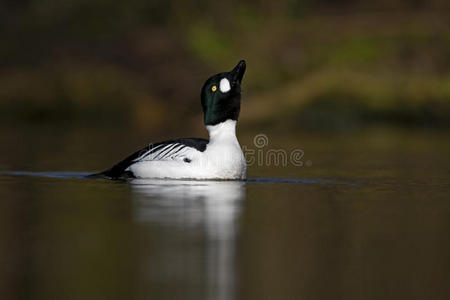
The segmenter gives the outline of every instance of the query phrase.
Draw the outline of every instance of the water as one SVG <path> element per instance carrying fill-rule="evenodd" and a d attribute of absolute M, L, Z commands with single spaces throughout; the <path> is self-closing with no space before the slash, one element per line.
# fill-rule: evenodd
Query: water
<path fill-rule="evenodd" d="M 0 186 L 0 299 L 448 299 L 450 292 L 450 188 L 450 143 L 447 135 L 427 132 L 396 132 L 380 130 L 348 135 L 269 135 L 271 147 L 287 150 L 301 148 L 304 154 L 302 166 L 252 165 L 247 182 L 138 180 L 123 182 L 82 179 L 87 170 L 94 170 L 107 165 L 126 151 L 127 145 L 116 145 L 108 134 L 91 132 L 34 131 L 30 129 L 18 133 L 4 129 L 2 136 Z M 253 133 L 240 138 L 242 143 L 252 146 Z M 140 141 L 142 137 L 135 136 L 129 142 Z M 65 172 L 48 170 L 70 170 Z"/>

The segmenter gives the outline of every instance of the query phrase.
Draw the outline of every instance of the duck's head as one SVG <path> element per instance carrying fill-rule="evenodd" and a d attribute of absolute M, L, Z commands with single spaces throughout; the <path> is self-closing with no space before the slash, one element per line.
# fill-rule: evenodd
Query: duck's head
<path fill-rule="evenodd" d="M 212 76 L 205 83 L 202 89 L 201 96 L 201 101 L 204 114 L 204 121 L 205 125 L 215 125 L 228 120 L 233 120 L 237 121 L 240 112 L 241 90 L 241 83 L 246 67 L 246 62 L 242 59 L 232 71 L 220 73 Z"/>

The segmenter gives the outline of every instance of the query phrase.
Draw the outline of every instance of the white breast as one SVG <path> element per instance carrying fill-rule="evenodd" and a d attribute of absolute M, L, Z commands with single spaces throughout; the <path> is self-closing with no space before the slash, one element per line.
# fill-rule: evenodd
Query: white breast
<path fill-rule="evenodd" d="M 246 164 L 245 159 L 235 133 L 236 121 L 230 120 L 213 126 L 207 126 L 210 137 L 210 141 L 204 153 L 204 159 L 199 160 L 209 165 L 206 169 L 209 169 L 217 178 L 246 179 Z"/>

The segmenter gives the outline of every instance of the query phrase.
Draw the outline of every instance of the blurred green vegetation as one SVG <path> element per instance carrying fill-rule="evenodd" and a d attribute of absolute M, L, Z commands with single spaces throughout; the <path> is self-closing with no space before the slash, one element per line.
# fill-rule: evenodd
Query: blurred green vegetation
<path fill-rule="evenodd" d="M 175 120 L 183 120 L 195 129 L 200 119 L 199 92 L 204 81 L 212 74 L 230 69 L 241 57 L 249 61 L 244 83 L 244 99 L 241 120 L 249 126 L 278 126 L 282 128 L 331 129 L 351 129 L 374 124 L 448 129 L 450 124 L 450 5 L 444 0 L 423 1 L 415 0 L 378 1 L 284 0 L 275 2 L 264 0 L 215 2 L 199 0 L 187 2 L 181 1 L 132 0 L 125 2 L 98 0 L 71 0 L 62 2 L 50 0 L 7 1 L 0 3 L 0 32 L 2 39 L 0 50 L 0 119 L 6 124 L 17 123 L 84 124 L 89 127 L 98 124 L 138 127 L 147 130 L 156 130 L 161 126 L 180 126 Z"/>

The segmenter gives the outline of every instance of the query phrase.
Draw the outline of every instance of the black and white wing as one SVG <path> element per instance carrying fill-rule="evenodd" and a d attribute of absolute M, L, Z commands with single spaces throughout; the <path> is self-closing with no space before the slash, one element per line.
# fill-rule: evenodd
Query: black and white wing
<path fill-rule="evenodd" d="M 114 179 L 125 178 L 135 178 L 134 174 L 127 170 L 130 166 L 138 162 L 151 161 L 177 160 L 181 161 L 190 162 L 189 158 L 193 151 L 197 151 L 204 152 L 208 143 L 208 140 L 197 138 L 181 138 L 183 139 L 178 139 L 152 144 L 134 153 L 115 165 L 110 169 L 103 172 L 91 175 L 88 177 L 105 177 Z"/>

